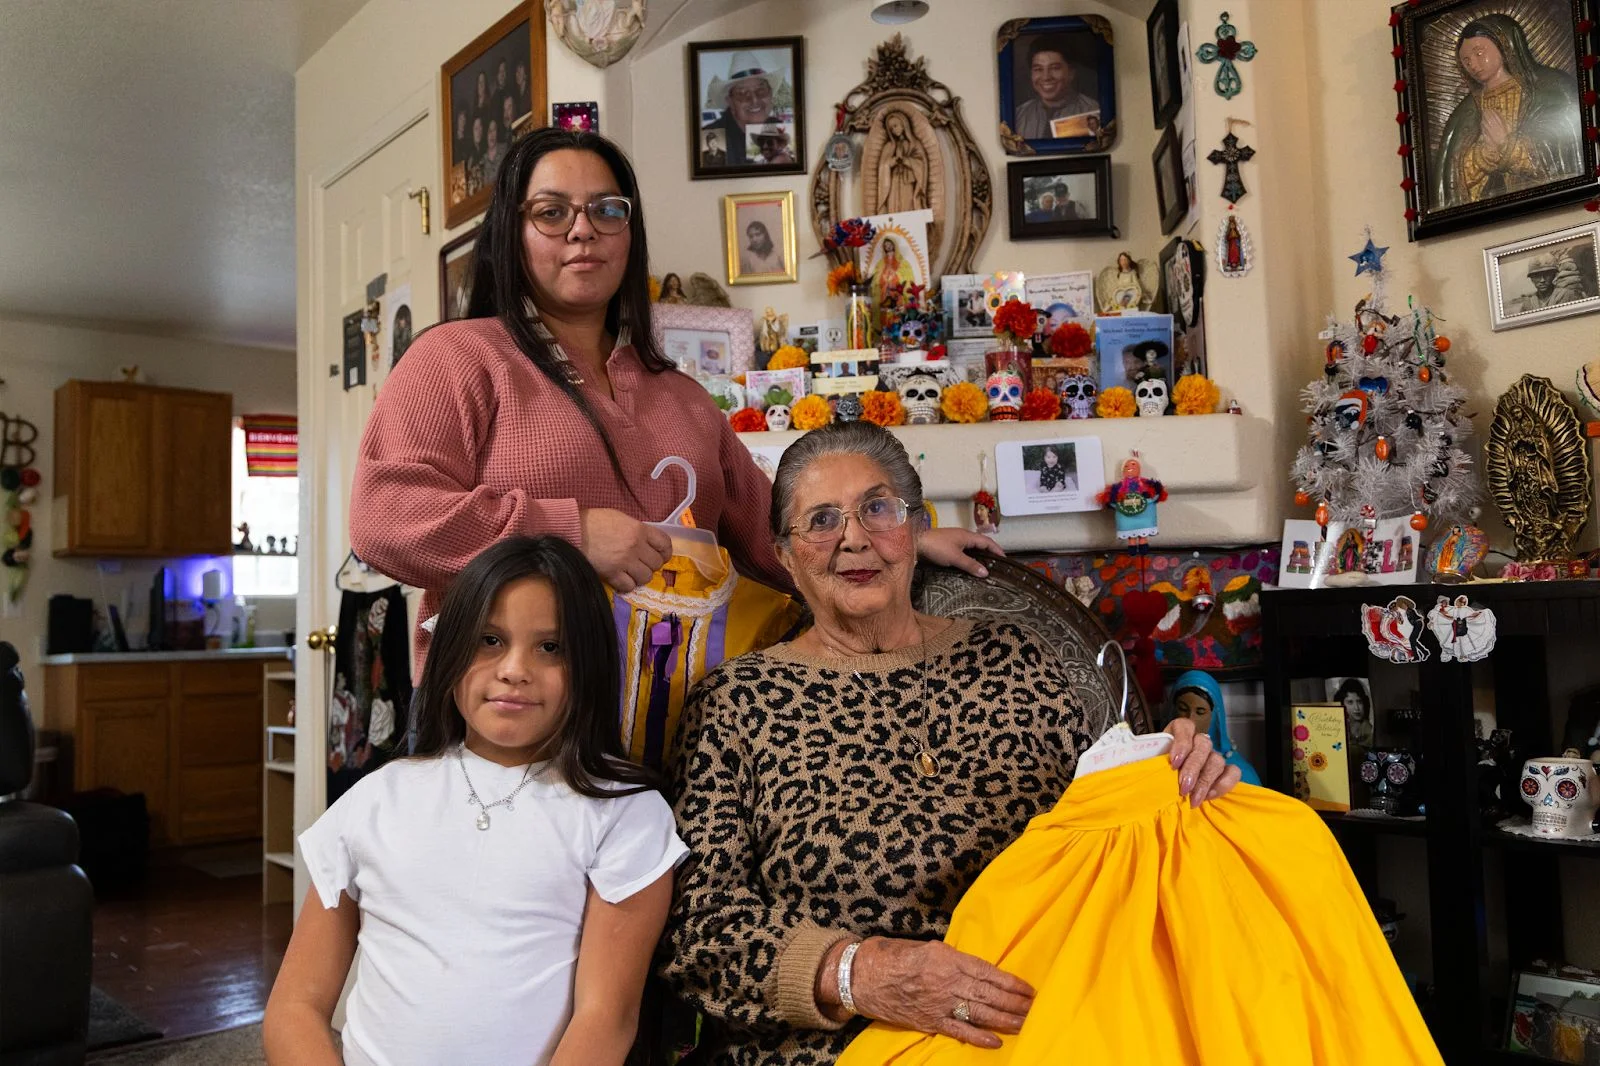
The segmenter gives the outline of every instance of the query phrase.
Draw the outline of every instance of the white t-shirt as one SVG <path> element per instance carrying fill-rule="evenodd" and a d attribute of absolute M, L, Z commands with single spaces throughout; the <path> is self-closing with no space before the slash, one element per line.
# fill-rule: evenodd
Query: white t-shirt
<path fill-rule="evenodd" d="M 335 908 L 343 890 L 361 910 L 355 984 L 347 1004 L 343 1043 L 346 1066 L 522 1066 L 549 1062 L 571 1015 L 581 928 L 588 883 L 608 902 L 618 903 L 653 883 L 686 856 L 667 803 L 654 791 L 600 800 L 575 794 L 550 767 L 538 767 L 512 805 L 490 808 L 490 827 L 480 832 L 460 761 L 454 753 L 438 758 L 395 761 L 359 781 L 299 838 L 300 850 L 323 906 Z M 485 804 L 509 795 L 522 779 L 526 767 L 504 767 L 465 752 L 465 767 Z"/>

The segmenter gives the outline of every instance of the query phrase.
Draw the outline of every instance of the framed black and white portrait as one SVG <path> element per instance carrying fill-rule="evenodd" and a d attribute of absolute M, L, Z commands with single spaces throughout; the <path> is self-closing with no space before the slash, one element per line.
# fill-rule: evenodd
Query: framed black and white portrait
<path fill-rule="evenodd" d="M 1484 258 L 1493 330 L 1500 331 L 1600 311 L 1600 222 L 1582 225 L 1485 249 Z"/>

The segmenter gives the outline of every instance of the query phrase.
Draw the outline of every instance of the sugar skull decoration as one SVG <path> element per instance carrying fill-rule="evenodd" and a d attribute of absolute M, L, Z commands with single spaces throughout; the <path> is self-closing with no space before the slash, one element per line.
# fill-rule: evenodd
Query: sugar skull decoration
<path fill-rule="evenodd" d="M 943 387 L 938 378 L 929 374 L 911 374 L 902 380 L 898 389 L 902 403 L 906 410 L 908 424 L 935 424 L 941 420 L 940 403 Z"/>
<path fill-rule="evenodd" d="M 1021 376 L 1015 369 L 1007 367 L 989 375 L 986 386 L 991 421 L 1014 421 L 1019 419 L 1024 388 Z"/>
<path fill-rule="evenodd" d="M 1059 387 L 1067 419 L 1088 419 L 1094 416 L 1094 405 L 1098 391 L 1096 383 L 1089 376 L 1074 374 L 1063 378 Z"/>
<path fill-rule="evenodd" d="M 1415 757 L 1408 750 L 1395 748 L 1375 748 L 1367 751 L 1359 768 L 1359 777 L 1369 788 L 1369 808 L 1394 816 L 1411 816 L 1418 813 Z"/>
<path fill-rule="evenodd" d="M 1164 377 L 1154 376 L 1147 376 L 1136 382 L 1134 393 L 1139 416 L 1160 416 L 1165 414 L 1169 406 L 1169 387 Z"/>
<path fill-rule="evenodd" d="M 1471 606 L 1466 595 L 1458 595 L 1452 603 L 1449 597 L 1439 595 L 1436 606 L 1427 614 L 1427 626 L 1439 643 L 1442 661 L 1474 662 L 1487 657 L 1495 646 L 1497 629 L 1495 616 L 1489 608 Z"/>
<path fill-rule="evenodd" d="M 1594 764 L 1582 758 L 1538 758 L 1528 760 L 1524 766 L 1520 786 L 1522 797 L 1532 808 L 1532 828 L 1536 834 L 1554 837 L 1588 837 L 1592 835 L 1596 809 L 1600 806 L 1600 784 Z"/>
<path fill-rule="evenodd" d="M 839 397 L 835 409 L 835 419 L 840 422 L 856 422 L 862 419 L 864 412 L 864 406 L 860 396 L 853 394 L 847 394 Z"/>
<path fill-rule="evenodd" d="M 785 431 L 791 428 L 791 410 L 789 404 L 773 404 L 768 406 L 765 412 L 765 419 L 768 430 L 773 431 Z"/>

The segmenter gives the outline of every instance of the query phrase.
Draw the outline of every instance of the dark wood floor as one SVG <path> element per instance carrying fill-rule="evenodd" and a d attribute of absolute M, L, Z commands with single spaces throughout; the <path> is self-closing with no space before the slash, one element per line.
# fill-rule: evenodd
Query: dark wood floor
<path fill-rule="evenodd" d="M 163 1039 L 174 1039 L 258 1022 L 292 930 L 291 904 L 262 905 L 260 873 L 218 877 L 188 863 L 210 864 L 221 873 L 244 864 L 261 850 L 259 841 L 243 844 L 153 852 L 146 880 L 138 890 L 98 899 L 94 919 L 93 983 L 164 1033 Z"/>

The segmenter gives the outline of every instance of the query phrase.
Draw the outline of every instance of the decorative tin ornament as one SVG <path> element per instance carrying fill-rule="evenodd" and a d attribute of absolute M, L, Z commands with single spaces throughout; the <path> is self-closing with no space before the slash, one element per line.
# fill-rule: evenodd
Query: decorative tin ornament
<path fill-rule="evenodd" d="M 1236 278 L 1246 276 L 1253 265 L 1253 248 L 1249 232 L 1237 215 L 1229 212 L 1219 226 L 1216 247 L 1216 255 L 1219 271 L 1224 278 Z"/>
<path fill-rule="evenodd" d="M 1197 50 L 1197 56 L 1202 63 L 1218 62 L 1219 66 L 1214 85 L 1215 91 L 1225 99 L 1230 99 L 1242 91 L 1242 82 L 1236 62 L 1248 62 L 1256 56 L 1257 49 L 1253 42 L 1237 40 L 1237 29 L 1229 23 L 1229 12 L 1222 12 L 1216 32 L 1216 41 L 1203 43 Z"/>

